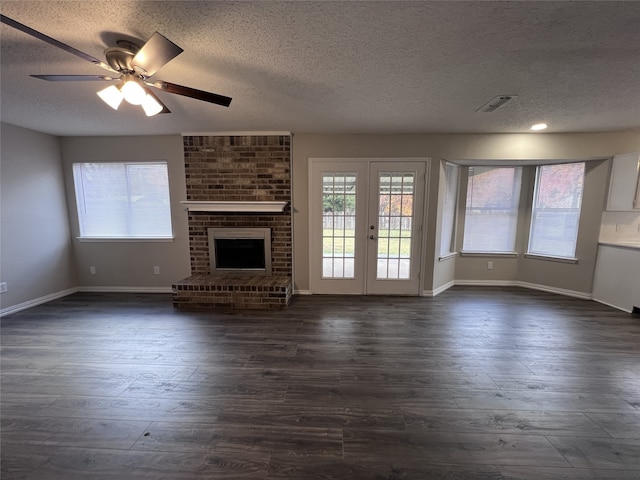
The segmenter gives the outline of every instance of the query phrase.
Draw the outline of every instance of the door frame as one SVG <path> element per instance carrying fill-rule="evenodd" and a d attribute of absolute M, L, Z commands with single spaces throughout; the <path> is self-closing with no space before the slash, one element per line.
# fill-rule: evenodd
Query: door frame
<path fill-rule="evenodd" d="M 314 227 L 314 220 L 317 220 L 317 214 L 313 210 L 316 203 L 314 198 L 317 188 L 314 182 L 318 179 L 314 178 L 314 165 L 321 164 L 329 164 L 342 165 L 348 163 L 356 163 L 366 166 L 366 171 L 370 172 L 371 163 L 378 162 L 400 163 L 409 162 L 421 162 L 425 165 L 424 182 L 424 191 L 422 197 L 422 215 L 420 248 L 416 253 L 419 257 L 417 262 L 419 266 L 418 277 L 418 291 L 416 295 L 403 293 L 394 295 L 417 296 L 424 296 L 425 273 L 427 269 L 425 268 L 427 240 L 429 189 L 429 183 L 431 163 L 431 157 L 308 157 L 308 231 L 309 237 L 308 250 L 309 286 L 311 294 L 322 294 L 327 292 L 314 291 L 315 281 L 313 275 L 317 270 L 317 266 L 314 266 L 314 252 L 317 248 Z M 364 272 L 365 278 L 363 279 L 364 285 L 362 291 L 343 291 L 339 294 L 368 295 L 378 295 L 376 294 L 366 293 L 367 271 L 365 266 Z M 367 207 L 364 216 L 365 222 L 369 222 L 369 198 L 367 199 Z M 368 198 L 370 196 L 369 180 L 366 185 Z"/>

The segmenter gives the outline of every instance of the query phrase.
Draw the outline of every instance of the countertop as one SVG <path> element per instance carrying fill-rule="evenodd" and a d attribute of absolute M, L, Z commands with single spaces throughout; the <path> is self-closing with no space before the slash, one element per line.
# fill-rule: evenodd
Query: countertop
<path fill-rule="evenodd" d="M 618 247 L 622 248 L 635 249 L 640 250 L 640 241 L 613 240 L 600 240 L 599 243 L 600 245 Z"/>

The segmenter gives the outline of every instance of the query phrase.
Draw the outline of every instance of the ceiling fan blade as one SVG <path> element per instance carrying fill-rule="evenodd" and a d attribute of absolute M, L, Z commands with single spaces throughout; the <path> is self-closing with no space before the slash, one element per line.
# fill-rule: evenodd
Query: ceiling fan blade
<path fill-rule="evenodd" d="M 0 14 L 0 22 L 17 29 L 33 37 L 48 43 L 64 50 L 96 65 L 108 70 L 113 71 L 109 65 L 83 52 L 63 43 L 44 34 L 16 21 L 10 18 Z"/>
<path fill-rule="evenodd" d="M 156 31 L 153 36 L 148 40 L 136 54 L 132 60 L 131 64 L 137 73 L 141 74 L 147 77 L 154 75 L 159 69 L 171 60 L 184 51 L 178 46 Z"/>
<path fill-rule="evenodd" d="M 155 82 L 147 82 L 147 85 L 153 86 L 163 91 L 188 97 L 208 102 L 227 107 L 231 104 L 232 98 L 217 94 L 179 85 L 159 80 Z"/>
<path fill-rule="evenodd" d="M 163 102 L 149 89 L 145 88 L 145 90 L 147 94 L 154 98 L 163 108 L 159 113 L 160 114 L 171 113 L 171 112 Z"/>
<path fill-rule="evenodd" d="M 117 78 L 107 76 L 95 75 L 29 75 L 32 77 L 48 81 L 58 82 L 79 81 L 108 81 L 117 80 Z"/>

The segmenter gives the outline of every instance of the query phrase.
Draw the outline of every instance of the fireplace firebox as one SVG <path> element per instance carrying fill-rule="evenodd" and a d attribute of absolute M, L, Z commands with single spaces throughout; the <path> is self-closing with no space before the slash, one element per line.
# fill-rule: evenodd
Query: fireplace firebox
<path fill-rule="evenodd" d="M 214 275 L 222 273 L 241 273 L 245 274 L 271 276 L 272 272 L 271 263 L 271 228 L 243 228 L 229 227 L 227 228 L 208 228 L 210 264 L 210 273 Z"/>

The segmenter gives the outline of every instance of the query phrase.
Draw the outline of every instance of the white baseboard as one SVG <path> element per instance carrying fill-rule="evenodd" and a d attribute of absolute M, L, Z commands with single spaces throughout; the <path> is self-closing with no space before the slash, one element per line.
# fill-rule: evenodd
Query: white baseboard
<path fill-rule="evenodd" d="M 150 287 L 128 286 L 83 286 L 69 289 L 54 293 L 5 308 L 0 310 L 0 317 L 17 312 L 61 298 L 77 292 L 98 293 L 160 293 L 164 294 L 172 293 L 172 287 Z M 566 296 L 589 300 L 594 300 L 611 307 L 630 313 L 629 311 L 593 298 L 591 294 L 526 282 L 517 281 L 461 280 L 453 280 L 433 290 L 423 290 L 423 297 L 434 297 L 454 286 L 514 286 L 553 293 Z M 294 295 L 312 295 L 311 290 L 294 290 Z"/>
<path fill-rule="evenodd" d="M 1 309 L 0 310 L 0 317 L 21 311 L 39 305 L 70 295 L 79 291 L 77 287 L 68 289 L 50 294 L 15 305 Z"/>
<path fill-rule="evenodd" d="M 592 298 L 595 301 L 602 304 L 616 309 L 627 313 L 633 313 L 633 310 L 628 310 L 617 305 L 612 304 L 601 300 L 600 299 Z"/>
<path fill-rule="evenodd" d="M 455 280 L 454 283 L 457 286 L 491 286 L 495 287 L 508 286 L 520 286 L 520 282 L 512 280 Z"/>
<path fill-rule="evenodd" d="M 566 296 L 589 300 L 593 300 L 592 294 L 554 287 L 526 282 L 510 280 L 500 280 L 496 281 L 488 280 L 454 280 L 432 291 L 425 291 L 423 296 L 435 296 L 445 291 L 454 286 L 480 286 L 495 287 L 512 286 L 548 292 Z"/>
<path fill-rule="evenodd" d="M 588 293 L 570 290 L 554 287 L 526 282 L 518 282 L 518 286 L 525 288 L 559 294 L 562 295 L 577 298 L 588 300 L 592 300 L 593 298 L 591 293 Z"/>
<path fill-rule="evenodd" d="M 172 287 L 152 287 L 130 286 L 85 286 L 83 287 L 78 287 L 77 292 L 98 293 L 110 293 L 108 292 L 117 293 L 172 293 Z"/>
<path fill-rule="evenodd" d="M 57 292 L 34 299 L 2 309 L 0 309 L 0 317 L 1 317 L 43 304 L 78 292 L 97 293 L 102 292 L 125 293 L 172 293 L 172 287 L 147 287 L 125 286 L 85 286 L 83 287 L 76 287 Z"/>
<path fill-rule="evenodd" d="M 433 290 L 424 290 L 423 292 L 423 296 L 430 297 L 434 297 L 439 294 L 447 290 L 455 285 L 455 281 L 451 281 Z"/>

